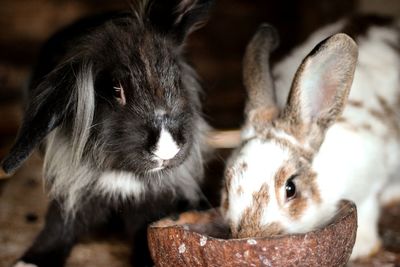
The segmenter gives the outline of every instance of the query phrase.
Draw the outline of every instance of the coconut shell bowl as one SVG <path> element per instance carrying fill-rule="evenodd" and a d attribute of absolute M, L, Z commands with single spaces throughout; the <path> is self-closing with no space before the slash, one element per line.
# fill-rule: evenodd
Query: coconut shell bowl
<path fill-rule="evenodd" d="M 228 226 L 223 223 L 223 219 L 215 209 L 202 212 L 192 211 L 180 214 L 179 218 L 166 218 L 152 224 L 148 230 L 149 248 L 156 266 L 192 267 L 201 266 L 227 266 L 231 267 L 238 266 L 337 266 L 343 266 L 348 262 L 355 241 L 357 225 L 357 214 L 355 205 L 348 201 L 342 201 L 338 214 L 324 227 L 302 234 L 281 235 L 272 237 L 235 239 L 231 238 Z"/>

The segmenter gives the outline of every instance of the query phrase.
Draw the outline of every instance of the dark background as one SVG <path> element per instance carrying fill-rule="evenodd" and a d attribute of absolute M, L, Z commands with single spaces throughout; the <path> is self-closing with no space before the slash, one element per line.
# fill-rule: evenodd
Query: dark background
<path fill-rule="evenodd" d="M 246 44 L 260 23 L 267 22 L 277 27 L 281 36 L 281 45 L 273 56 L 275 62 L 294 46 L 303 40 L 314 30 L 341 17 L 358 12 L 400 15 L 400 1 L 394 0 L 217 0 L 217 4 L 207 25 L 190 37 L 187 47 L 187 57 L 197 70 L 204 86 L 204 112 L 207 119 L 213 127 L 220 129 L 238 128 L 243 120 L 243 105 L 246 98 L 241 78 L 241 62 Z M 78 18 L 91 14 L 127 8 L 127 1 L 120 0 L 0 0 L 0 160 L 4 155 L 15 137 L 21 118 L 23 88 L 41 45 L 53 32 Z M 30 243 L 42 225 L 46 202 L 41 183 L 41 160 L 35 154 L 15 176 L 7 180 L 0 180 L 0 267 L 9 265 Z M 127 249 L 122 244 L 98 242 L 78 246 L 74 251 L 68 266 L 126 266 Z M 206 188 L 211 191 L 219 181 L 223 161 L 218 161 L 209 166 L 210 177 L 216 177 Z M 218 192 L 210 192 L 213 205 L 218 197 Z M 219 158 L 225 158 L 227 151 L 219 151 Z M 399 224 L 397 219 L 394 224 Z"/>
<path fill-rule="evenodd" d="M 217 4 L 209 22 L 205 27 L 192 35 L 187 48 L 188 57 L 198 71 L 205 87 L 206 95 L 204 110 L 210 123 L 216 128 L 230 128 L 240 126 L 242 119 L 242 109 L 245 96 L 241 80 L 241 61 L 245 46 L 259 24 L 263 22 L 271 23 L 277 27 L 281 35 L 281 44 L 273 59 L 277 59 L 295 45 L 305 39 L 310 32 L 323 25 L 332 22 L 341 17 L 356 12 L 369 12 L 389 14 L 400 14 L 400 2 L 396 0 L 242 0 L 217 0 Z M 0 125 L 0 135 L 14 135 L 18 125 L 19 118 L 11 107 L 6 108 L 2 106 L 20 102 L 21 97 L 21 90 L 41 45 L 48 37 L 63 26 L 79 18 L 87 15 L 111 10 L 127 8 L 127 0 L 0 0 Z"/>

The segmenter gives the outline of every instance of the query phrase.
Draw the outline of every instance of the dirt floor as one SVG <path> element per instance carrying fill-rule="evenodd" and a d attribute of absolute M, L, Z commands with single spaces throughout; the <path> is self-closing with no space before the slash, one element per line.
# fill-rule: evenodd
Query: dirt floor
<path fill-rule="evenodd" d="M 43 190 L 41 178 L 41 160 L 37 155 L 33 155 L 31 159 L 8 181 L 1 181 L 0 188 L 1 192 L 0 199 L 0 266 L 4 267 L 9 266 L 20 256 L 33 240 L 43 225 L 47 202 Z M 97 240 L 95 241 L 88 241 L 75 247 L 69 260 L 66 266 L 75 267 L 85 266 L 88 267 L 106 267 L 113 266 L 118 267 L 129 266 L 128 262 L 129 256 L 129 247 L 121 241 L 115 240 Z"/>

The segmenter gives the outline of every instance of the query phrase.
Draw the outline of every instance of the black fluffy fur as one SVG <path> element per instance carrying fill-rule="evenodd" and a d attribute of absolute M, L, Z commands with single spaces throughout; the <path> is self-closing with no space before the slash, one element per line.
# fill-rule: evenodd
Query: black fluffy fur
<path fill-rule="evenodd" d="M 203 177 L 204 132 L 208 128 L 201 116 L 200 90 L 195 73 L 184 61 L 182 49 L 186 36 L 204 22 L 213 1 L 200 0 L 180 1 L 153 0 L 136 2 L 131 12 L 100 15 L 82 20 L 57 33 L 44 45 L 30 83 L 24 120 L 14 146 L 2 164 L 4 171 L 10 173 L 17 169 L 41 142 L 46 146 L 44 177 L 51 200 L 44 228 L 34 243 L 22 257 L 22 261 L 40 266 L 63 266 L 74 244 L 83 236 L 118 216 L 131 242 L 141 241 L 133 246 L 133 262 L 136 267 L 152 264 L 145 241 L 147 224 L 166 215 L 195 206 L 201 198 L 198 186 Z M 162 127 L 167 129 L 181 149 L 162 171 L 150 172 L 156 165 L 151 157 Z M 141 193 L 124 195 L 116 189 L 99 187 L 99 179 L 106 173 L 123 173 L 130 176 L 143 186 Z M 121 106 L 113 87 L 123 86 L 127 104 Z"/>

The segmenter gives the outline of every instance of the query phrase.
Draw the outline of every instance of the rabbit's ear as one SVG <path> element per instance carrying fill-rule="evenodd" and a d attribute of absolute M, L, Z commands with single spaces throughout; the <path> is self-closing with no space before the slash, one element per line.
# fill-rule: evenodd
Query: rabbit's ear
<path fill-rule="evenodd" d="M 248 98 L 246 109 L 247 120 L 252 124 L 255 124 L 269 121 L 279 114 L 276 104 L 276 99 L 273 80 L 271 75 L 270 62 L 270 53 L 278 46 L 279 40 L 278 34 L 275 28 L 267 24 L 262 24 L 257 31 L 247 46 L 243 62 L 243 76 L 244 84 L 247 90 Z"/>
<path fill-rule="evenodd" d="M 209 11 L 215 2 L 212 0 L 164 0 L 160 1 L 150 1 L 147 7 L 147 16 L 153 25 L 155 27 L 160 31 L 165 33 L 172 34 L 178 42 L 183 42 L 186 36 L 195 30 L 204 25 L 208 18 Z"/>
<path fill-rule="evenodd" d="M 57 70 L 49 74 L 46 79 L 30 92 L 27 107 L 25 111 L 24 118 L 15 142 L 9 153 L 0 164 L 4 172 L 9 175 L 21 165 L 31 153 L 51 131 L 59 125 L 67 111 L 70 103 L 71 83 L 74 76 L 69 66 Z"/>
<path fill-rule="evenodd" d="M 340 116 L 345 106 L 352 83 L 357 62 L 358 50 L 356 43 L 347 34 L 336 34 L 318 44 L 303 61 L 296 73 L 289 96 L 287 105 L 283 114 L 290 122 L 295 124 L 295 128 L 302 131 L 303 135 L 310 131 L 312 126 L 316 124 L 323 134 L 327 128 Z"/>

